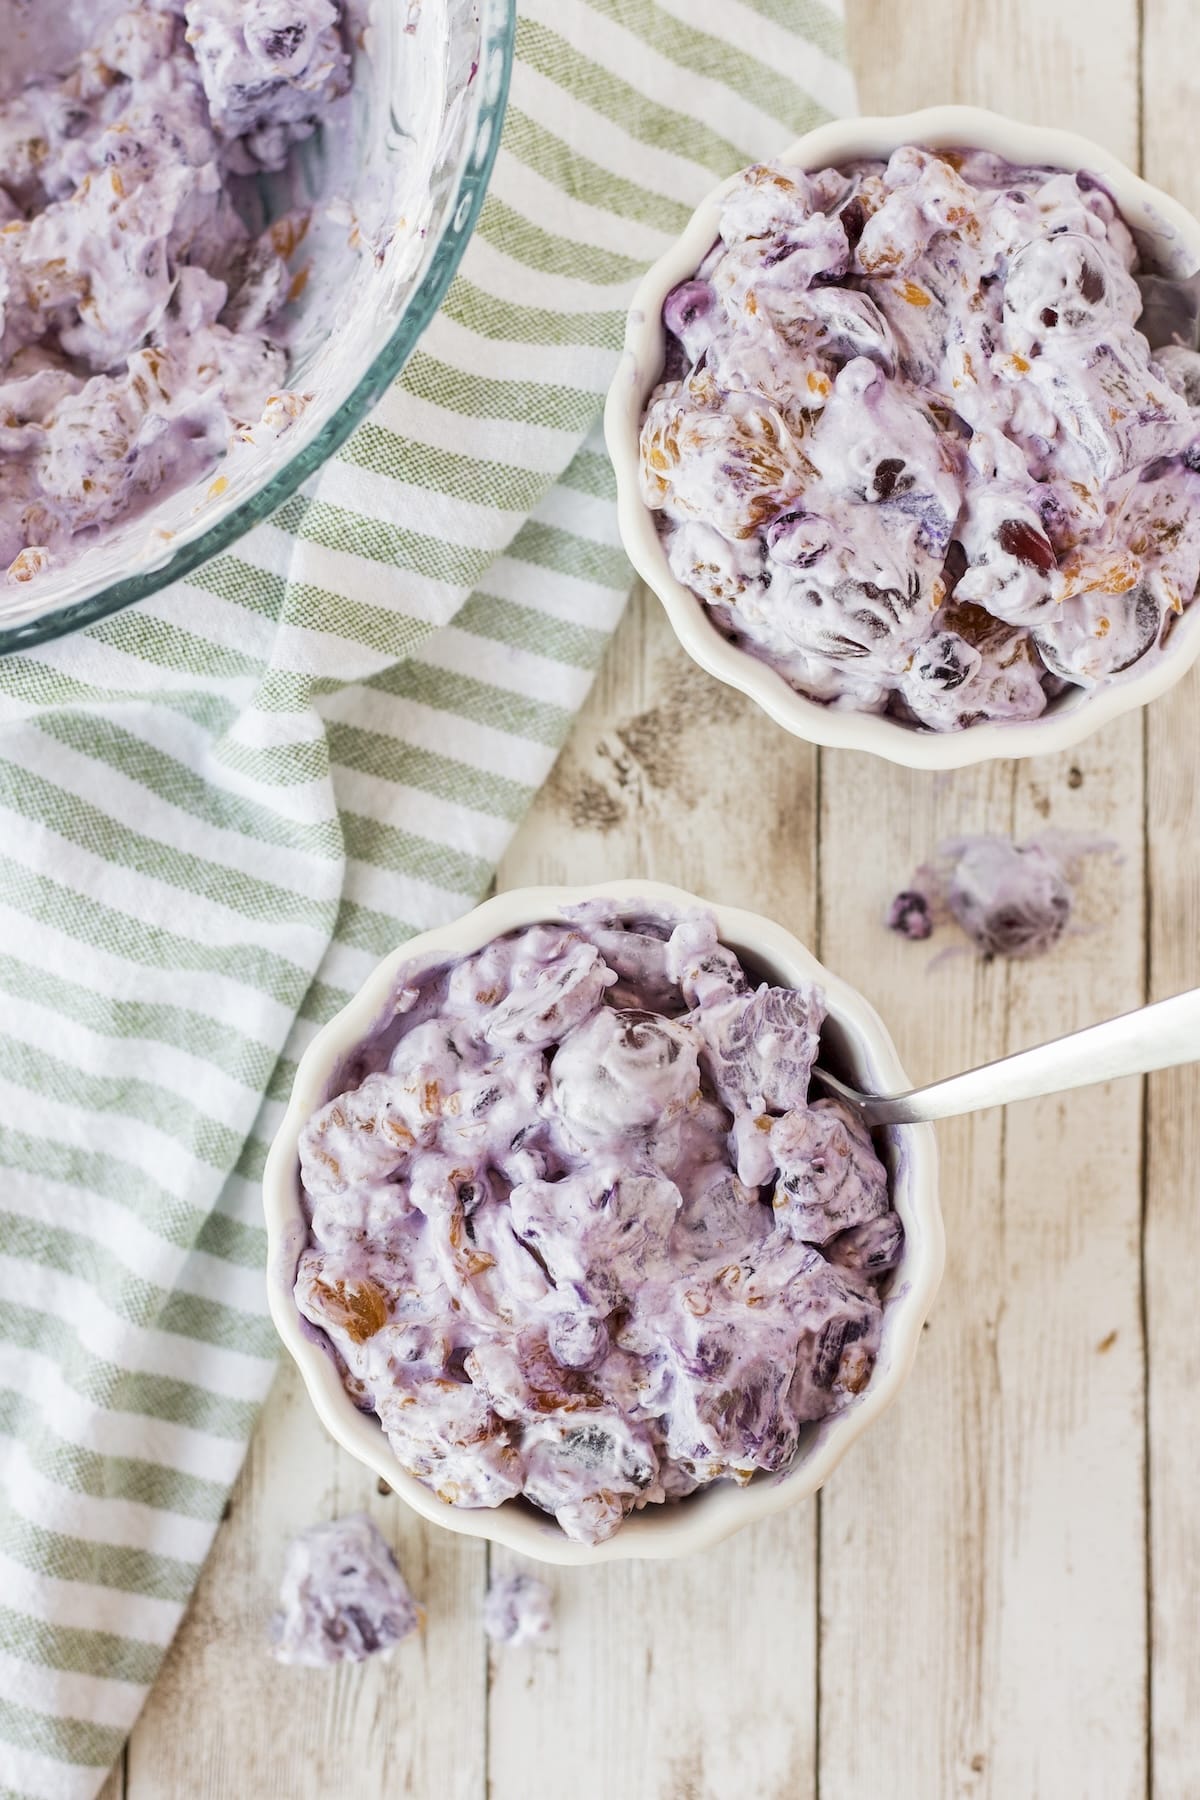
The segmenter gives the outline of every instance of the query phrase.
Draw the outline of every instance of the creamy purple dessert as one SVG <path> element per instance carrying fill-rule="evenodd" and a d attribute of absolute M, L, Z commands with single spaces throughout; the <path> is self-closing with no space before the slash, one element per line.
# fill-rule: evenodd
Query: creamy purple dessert
<path fill-rule="evenodd" d="M 258 236 L 244 222 L 247 177 L 281 169 L 291 144 L 308 134 L 350 82 L 333 0 L 145 0 L 109 20 L 90 49 L 67 69 L 52 68 L 0 103 L 0 569 L 13 581 L 31 580 L 82 538 L 136 512 L 156 496 L 203 476 L 263 415 L 284 426 L 298 397 L 277 394 L 287 363 L 277 328 L 293 277 L 284 258 L 303 231 L 303 220 L 284 218 Z"/>
<path fill-rule="evenodd" d="M 824 1013 L 820 991 L 756 984 L 703 910 L 676 916 L 593 901 L 568 918 L 510 934 L 453 963 L 401 972 L 392 1012 L 340 1073 L 337 1092 L 305 1126 L 299 1152 L 310 1239 L 299 1260 L 294 1293 L 302 1314 L 327 1337 L 355 1403 L 378 1416 L 401 1465 L 451 1504 L 489 1508 L 522 1495 L 582 1543 L 607 1539 L 632 1509 L 685 1496 L 708 1482 L 786 1468 L 805 1426 L 844 1406 L 868 1383 L 880 1339 L 882 1284 L 900 1257 L 903 1229 L 889 1202 L 888 1177 L 868 1134 L 838 1101 L 807 1098 Z"/>
<path fill-rule="evenodd" d="M 422 1626 L 425 1613 L 412 1599 L 389 1546 L 367 1515 L 354 1514 L 314 1526 L 294 1538 L 287 1549 L 278 1610 L 271 1620 L 272 1655 L 281 1663 L 322 1667 L 384 1655 Z"/>
<path fill-rule="evenodd" d="M 915 873 L 911 883 L 892 900 L 886 919 L 887 927 L 912 940 L 928 939 L 939 922 L 953 920 L 985 956 L 1024 958 L 1045 954 L 1061 939 L 1071 920 L 1076 902 L 1076 884 L 1084 858 L 1115 847 L 1108 841 L 1060 833 L 1049 833 L 1021 844 L 998 834 L 981 834 L 946 841 Z"/>
<path fill-rule="evenodd" d="M 1158 656 L 1200 577 L 1200 363 L 1195 286 L 1143 272 L 1132 236 L 1097 177 L 1011 165 L 981 150 L 933 152 L 905 146 L 883 161 L 806 173 L 776 164 L 748 169 L 724 200 L 719 239 L 693 278 L 674 289 L 663 306 L 669 344 L 665 374 L 646 411 L 641 440 L 642 495 L 657 512 L 672 572 L 704 602 L 721 632 L 813 699 L 944 732 L 987 720 L 1031 720 L 1064 690 L 1099 686 Z"/>
<path fill-rule="evenodd" d="M 538 1578 L 521 1573 L 497 1577 L 491 1581 L 485 1600 L 483 1618 L 485 1633 L 491 1641 L 506 1648 L 521 1648 L 547 1638 L 553 1627 L 553 1602 L 549 1587 Z"/>

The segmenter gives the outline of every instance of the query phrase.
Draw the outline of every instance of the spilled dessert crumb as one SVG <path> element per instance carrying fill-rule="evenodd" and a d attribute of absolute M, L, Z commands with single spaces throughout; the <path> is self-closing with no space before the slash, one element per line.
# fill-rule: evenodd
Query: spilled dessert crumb
<path fill-rule="evenodd" d="M 270 1626 L 274 1657 L 281 1663 L 322 1667 L 385 1655 L 424 1624 L 424 1610 L 414 1602 L 389 1546 L 371 1520 L 361 1512 L 318 1524 L 299 1534 L 287 1547 L 279 1604 Z"/>
<path fill-rule="evenodd" d="M 902 147 L 889 158 L 808 172 L 777 163 L 747 169 L 723 199 L 718 240 L 695 273 L 665 299 L 666 367 L 641 425 L 641 493 L 658 518 L 672 573 L 702 601 L 718 630 L 811 699 L 936 731 L 1035 718 L 1067 688 L 1093 688 L 1154 662 L 1200 576 L 1200 364 L 1195 286 L 1148 270 L 1104 182 L 1089 173 L 1013 166 L 989 152 Z"/>
<path fill-rule="evenodd" d="M 0 566 L 10 582 L 29 583 L 106 528 L 203 475 L 257 422 L 278 433 L 295 419 L 306 397 L 281 391 L 286 369 L 280 322 L 297 278 L 287 262 L 304 237 L 304 217 L 283 217 L 258 236 L 243 221 L 254 180 L 284 167 L 292 145 L 310 134 L 350 85 L 349 59 L 341 39 L 340 6 L 325 0 L 143 0 L 112 20 L 70 68 L 50 68 L 0 103 Z"/>
<path fill-rule="evenodd" d="M 927 940 L 941 922 L 955 923 L 984 955 L 1020 959 L 1044 955 L 1059 942 L 1072 920 L 1081 865 L 1087 857 L 1116 848 L 1109 841 L 1060 833 L 1048 833 L 1019 845 L 1003 835 L 985 834 L 945 841 L 890 903 L 885 922 L 888 928 L 913 941 Z"/>
<path fill-rule="evenodd" d="M 553 1625 L 553 1601 L 549 1587 L 539 1578 L 522 1573 L 494 1577 L 489 1587 L 485 1601 L 483 1619 L 485 1633 L 493 1642 L 506 1648 L 519 1648 L 536 1643 L 549 1635 Z"/>

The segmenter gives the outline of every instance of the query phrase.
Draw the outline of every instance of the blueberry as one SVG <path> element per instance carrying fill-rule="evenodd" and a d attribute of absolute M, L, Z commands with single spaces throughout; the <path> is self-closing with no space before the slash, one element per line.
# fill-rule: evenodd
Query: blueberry
<path fill-rule="evenodd" d="M 756 1459 L 760 1467 L 769 1472 L 774 1472 L 785 1468 L 793 1459 L 797 1446 L 797 1433 L 795 1427 L 788 1424 L 777 1414 L 773 1418 L 763 1435 Z"/>
<path fill-rule="evenodd" d="M 1055 900 L 1046 919 L 1037 919 L 1016 908 L 1001 909 L 985 917 L 981 925 L 981 944 L 990 954 L 1019 955 L 1032 947 L 1042 947 L 1046 939 L 1056 941 L 1069 912 L 1069 902 L 1065 909 Z"/>
<path fill-rule="evenodd" d="M 959 687 L 977 671 L 980 659 L 977 652 L 955 633 L 946 632 L 931 640 L 923 649 L 914 669 L 916 676 L 927 686 L 949 692 Z"/>
<path fill-rule="evenodd" d="M 1200 345 L 1200 273 L 1183 279 L 1150 274 L 1136 276 L 1144 305 L 1136 326 L 1154 350 L 1173 344 L 1192 350 Z"/>
<path fill-rule="evenodd" d="M 945 691 L 952 691 L 963 683 L 968 672 L 962 665 L 956 662 L 952 654 L 941 662 L 930 667 L 928 678 L 932 684 L 940 687 Z"/>
<path fill-rule="evenodd" d="M 713 303 L 713 291 L 707 282 L 696 280 L 688 280 L 678 285 L 669 293 L 663 307 L 663 317 L 666 328 L 682 340 L 690 327 L 709 313 Z"/>
<path fill-rule="evenodd" d="M 782 514 L 773 521 L 766 533 L 769 552 L 776 561 L 798 568 L 811 567 L 829 550 L 832 535 L 825 521 L 816 515 L 806 513 L 801 509 L 793 509 Z"/>
<path fill-rule="evenodd" d="M 848 581 L 840 585 L 838 597 L 847 608 L 849 615 L 871 636 L 878 640 L 889 636 L 893 625 L 915 606 L 920 597 L 920 581 L 915 572 L 909 578 L 904 596 L 895 588 L 886 588 L 870 581 L 856 582 Z M 851 612 L 856 597 L 861 597 L 863 604 Z"/>
<path fill-rule="evenodd" d="M 692 365 L 678 339 L 672 334 L 668 334 L 666 341 L 662 378 L 665 383 L 682 381 L 689 371 Z"/>
<path fill-rule="evenodd" d="M 718 1379 L 730 1365 L 732 1351 L 718 1333 L 708 1333 L 698 1339 L 693 1354 L 687 1359 L 688 1367 L 692 1372 L 709 1380 Z"/>
<path fill-rule="evenodd" d="M 230 103 L 239 110 L 278 92 L 286 85 L 282 79 L 270 78 L 257 82 L 232 85 L 229 91 Z"/>
<path fill-rule="evenodd" d="M 889 907 L 886 919 L 887 927 L 914 941 L 928 939 L 932 934 L 934 928 L 927 897 L 918 890 L 902 890 L 894 899 Z"/>
<path fill-rule="evenodd" d="M 760 1378 L 746 1382 L 740 1390 L 730 1395 L 733 1421 L 740 1433 L 752 1440 L 760 1431 L 760 1421 L 763 1410 L 770 1403 L 765 1378 Z"/>
<path fill-rule="evenodd" d="M 884 1274 L 898 1263 L 904 1247 L 904 1230 L 898 1215 L 891 1209 L 876 1218 L 855 1226 L 840 1234 L 824 1247 L 829 1261 L 840 1267 L 853 1269 L 876 1277 Z"/>
<path fill-rule="evenodd" d="M 271 60 L 282 60 L 292 57 L 306 35 L 307 27 L 303 22 L 297 22 L 265 33 L 260 41 L 263 54 Z"/>
<path fill-rule="evenodd" d="M 747 986 L 747 979 L 740 967 L 731 972 L 728 961 L 720 955 L 714 954 L 702 958 L 699 965 L 700 970 L 707 974 L 725 975 L 729 977 L 729 984 L 732 992 L 737 993 L 744 992 Z"/>
<path fill-rule="evenodd" d="M 565 1368 L 588 1370 L 598 1367 L 608 1352 L 610 1340 L 605 1322 L 581 1311 L 557 1313 L 550 1322 L 548 1330 L 549 1348 L 556 1361 Z"/>
<path fill-rule="evenodd" d="M 1162 621 L 1162 612 L 1158 601 L 1146 585 L 1142 583 L 1130 597 L 1134 604 L 1134 622 L 1137 634 L 1135 647 L 1125 660 L 1112 666 L 1115 673 L 1130 667 L 1149 651 L 1157 641 Z"/>
<path fill-rule="evenodd" d="M 843 1316 L 827 1321 L 820 1334 L 813 1363 L 812 1378 L 815 1386 L 824 1389 L 830 1388 L 836 1376 L 845 1347 L 863 1334 L 863 1322 Z"/>
<path fill-rule="evenodd" d="M 881 501 L 889 499 L 895 491 L 900 477 L 904 470 L 904 461 L 899 458 L 885 458 L 877 464 L 874 472 L 873 483 L 875 492 Z"/>

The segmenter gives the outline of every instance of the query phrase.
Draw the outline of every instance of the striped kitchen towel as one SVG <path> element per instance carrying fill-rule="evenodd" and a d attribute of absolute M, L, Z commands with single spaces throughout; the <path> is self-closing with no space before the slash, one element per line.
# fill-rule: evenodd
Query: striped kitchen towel
<path fill-rule="evenodd" d="M 620 613 L 630 579 L 615 530 L 612 477 L 596 429 L 632 286 L 713 181 L 853 103 L 837 0 L 521 0 L 511 98 L 495 173 L 475 237 L 441 312 L 389 396 L 304 494 L 187 581 L 78 635 L 0 662 L 0 1761 L 0 1794 L 87 1800 L 120 1750 L 187 1601 L 271 1377 L 276 1347 L 263 1296 L 259 1175 L 300 1051 L 382 955 L 408 934 L 456 916 L 484 895 L 505 844 L 556 755 Z"/>

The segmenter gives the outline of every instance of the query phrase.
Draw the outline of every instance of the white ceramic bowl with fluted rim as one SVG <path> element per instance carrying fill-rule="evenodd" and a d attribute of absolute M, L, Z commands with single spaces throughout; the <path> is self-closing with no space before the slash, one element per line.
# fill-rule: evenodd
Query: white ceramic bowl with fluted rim
<path fill-rule="evenodd" d="M 953 733 L 922 731 L 887 716 L 835 709 L 800 695 L 773 667 L 729 642 L 718 630 L 702 601 L 675 578 L 639 482 L 639 436 L 646 401 L 661 377 L 666 351 L 661 307 L 672 288 L 694 274 L 718 236 L 721 203 L 737 176 L 717 186 L 697 209 L 679 239 L 651 268 L 638 288 L 628 317 L 624 348 L 605 410 L 605 436 L 616 474 L 621 537 L 636 571 L 662 601 L 675 633 L 693 660 L 718 679 L 750 696 L 773 720 L 798 737 L 821 745 L 862 750 L 913 768 L 944 770 L 996 759 L 1050 754 L 1073 746 L 1111 719 L 1146 704 L 1179 681 L 1200 652 L 1200 600 L 1175 623 L 1167 648 L 1152 666 L 1093 691 L 1075 690 L 1051 702 L 1039 720 L 974 725 Z M 863 158 L 885 158 L 905 143 L 930 148 L 977 148 L 998 153 L 1013 163 L 1092 172 L 1108 187 L 1147 259 L 1171 274 L 1186 275 L 1200 270 L 1200 222 L 1174 199 L 1142 180 L 1103 147 L 1076 133 L 1020 123 L 986 110 L 967 106 L 942 106 L 902 115 L 840 119 L 816 128 L 773 159 L 810 171 Z"/>
<path fill-rule="evenodd" d="M 565 909 L 590 899 L 608 899 L 626 916 L 638 913 L 640 903 L 680 909 L 707 907 L 716 917 L 720 938 L 776 984 L 820 983 L 828 1009 L 823 1045 L 849 1079 L 901 1090 L 909 1085 L 883 1021 L 857 992 L 828 971 L 783 927 L 750 912 L 716 905 L 673 887 L 636 879 L 569 888 L 523 888 L 500 894 L 453 923 L 410 940 L 381 962 L 352 1001 L 318 1033 L 299 1062 L 289 1106 L 267 1158 L 263 1187 L 268 1239 L 268 1283 L 271 1314 L 323 1423 L 340 1444 L 383 1478 L 419 1514 L 456 1532 L 486 1538 L 545 1562 L 580 1565 L 630 1558 L 674 1557 L 710 1547 L 740 1528 L 809 1496 L 824 1482 L 853 1442 L 896 1396 L 910 1367 L 942 1274 L 945 1246 L 938 1199 L 936 1146 L 930 1125 L 900 1127 L 879 1135 L 889 1169 L 892 1199 L 906 1229 L 905 1251 L 887 1292 L 879 1356 L 867 1387 L 845 1410 L 806 1430 L 792 1465 L 780 1474 L 756 1476 L 746 1488 L 720 1481 L 679 1502 L 652 1506 L 627 1518 L 612 1538 L 594 1547 L 570 1541 L 551 1518 L 519 1499 L 491 1509 L 460 1508 L 443 1501 L 400 1466 L 376 1417 L 358 1411 L 343 1388 L 333 1356 L 318 1332 L 303 1320 L 292 1293 L 298 1259 L 309 1238 L 299 1175 L 298 1138 L 309 1117 L 337 1090 L 338 1068 L 387 1013 L 401 969 L 417 964 L 424 969 L 477 950 L 502 933 L 565 916 Z"/>

